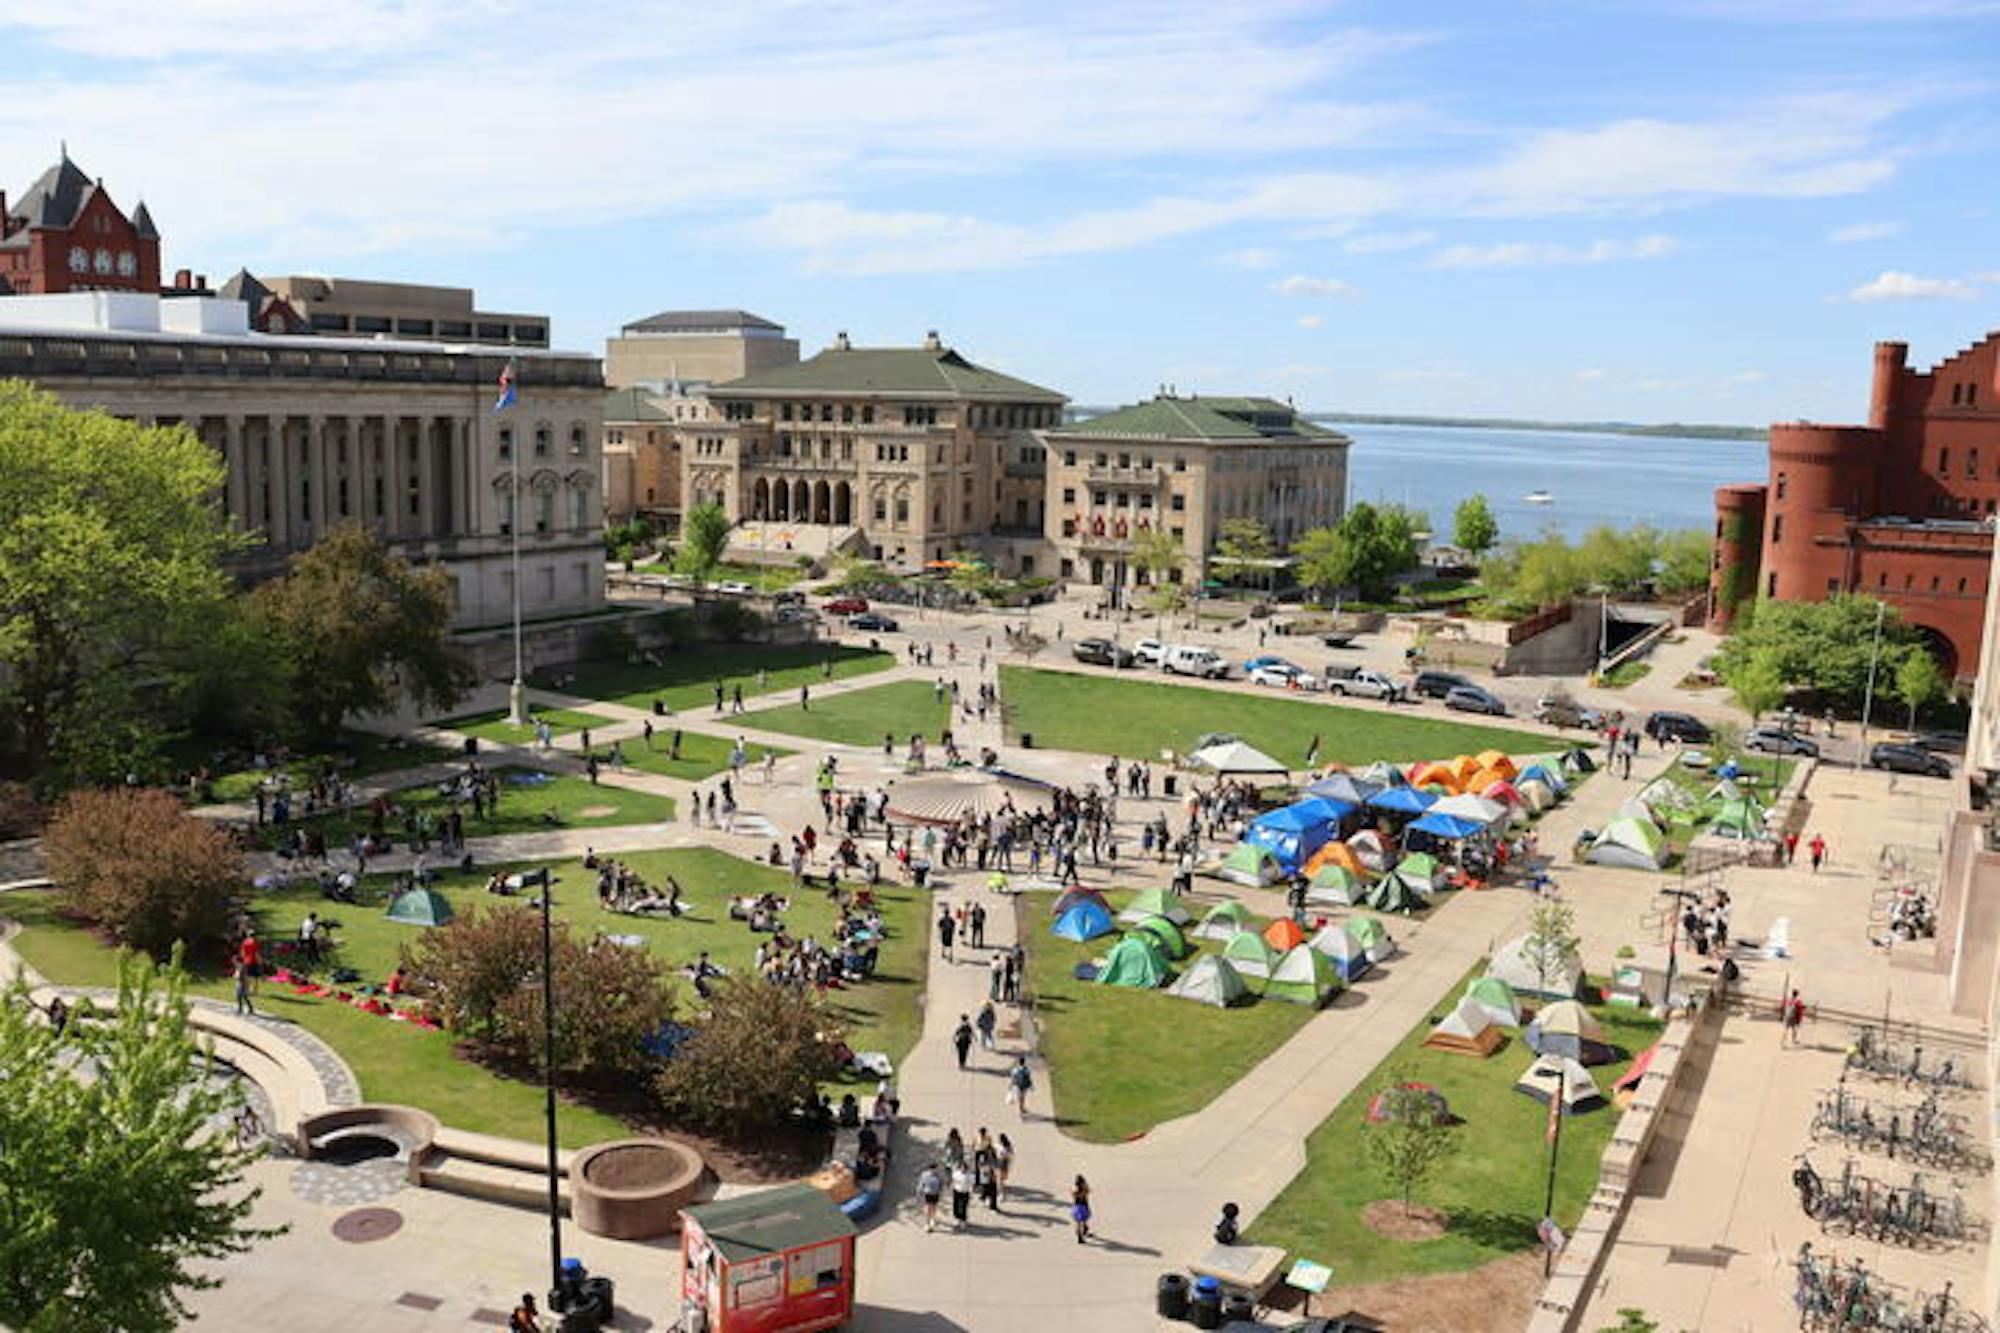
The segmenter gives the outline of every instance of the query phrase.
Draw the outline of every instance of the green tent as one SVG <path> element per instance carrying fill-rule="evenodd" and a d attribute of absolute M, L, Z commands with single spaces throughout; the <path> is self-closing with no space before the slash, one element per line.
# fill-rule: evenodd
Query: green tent
<path fill-rule="evenodd" d="M 1355 915 L 1344 922 L 1344 928 L 1364 949 L 1372 962 L 1379 963 L 1394 955 L 1396 947 L 1385 926 L 1375 918 Z"/>
<path fill-rule="evenodd" d="M 1664 865 L 1668 852 L 1665 837 L 1655 824 L 1629 817 L 1619 817 L 1610 821 L 1590 845 L 1585 858 L 1589 863 L 1637 869 L 1658 870 Z"/>
<path fill-rule="evenodd" d="M 1216 873 L 1223 878 L 1252 887 L 1267 887 L 1282 878 L 1283 870 L 1276 856 L 1268 849 L 1255 843 L 1239 842 L 1223 859 Z"/>
<path fill-rule="evenodd" d="M 1137 893 L 1118 915 L 1119 921 L 1138 922 L 1153 917 L 1163 917 L 1177 926 L 1186 924 L 1193 919 L 1176 896 L 1165 888 L 1154 888 Z"/>
<path fill-rule="evenodd" d="M 1326 955 L 1303 943 L 1287 952 L 1273 970 L 1264 990 L 1265 997 L 1317 1007 L 1326 1004 L 1343 986 L 1338 971 Z"/>
<path fill-rule="evenodd" d="M 1710 831 L 1743 839 L 1757 838 L 1766 832 L 1765 813 L 1755 801 L 1747 797 L 1739 797 L 1721 804 L 1709 821 Z"/>
<path fill-rule="evenodd" d="M 1392 873 L 1412 891 L 1420 896 L 1427 897 L 1435 891 L 1442 874 L 1437 858 L 1429 853 L 1417 853 L 1402 857 Z"/>
<path fill-rule="evenodd" d="M 1340 905 L 1353 905 L 1364 900 L 1368 889 L 1363 880 L 1346 867 L 1330 863 L 1320 867 L 1313 875 L 1308 886 L 1307 899 L 1309 903 Z"/>
<path fill-rule="evenodd" d="M 1167 988 L 1167 994 L 1217 1007 L 1226 1007 L 1237 1002 L 1250 992 L 1242 977 L 1226 960 L 1214 955 L 1206 955 L 1199 959 Z"/>
<path fill-rule="evenodd" d="M 1229 939 L 1221 954 L 1236 970 L 1246 976 L 1268 978 L 1279 957 L 1260 933 L 1244 930 Z"/>
<path fill-rule="evenodd" d="M 1191 950 L 1181 931 L 1172 921 L 1162 916 L 1154 916 L 1138 923 L 1134 933 L 1143 933 L 1154 940 L 1167 959 L 1174 960 L 1184 958 Z"/>
<path fill-rule="evenodd" d="M 1368 892 L 1365 905 L 1373 910 L 1408 914 L 1419 909 L 1423 904 L 1421 899 L 1398 874 L 1389 874 L 1382 877 Z"/>
<path fill-rule="evenodd" d="M 1241 904 L 1232 900 L 1226 900 L 1217 904 L 1208 911 L 1193 932 L 1196 937 L 1217 939 L 1226 941 L 1239 932 L 1248 928 L 1252 917 L 1248 909 Z"/>
<path fill-rule="evenodd" d="M 1511 986 L 1502 978 L 1489 975 L 1477 978 L 1469 983 L 1463 997 L 1478 1006 L 1493 1024 L 1506 1028 L 1518 1028 L 1520 1023 L 1519 1002 Z"/>
<path fill-rule="evenodd" d="M 434 890 L 427 888 L 413 888 L 396 897 L 387 911 L 387 919 L 401 923 L 429 927 L 442 925 L 453 918 L 453 910 L 449 902 Z"/>
<path fill-rule="evenodd" d="M 1136 933 L 1124 936 L 1111 950 L 1096 979 L 1099 984 L 1155 989 L 1166 981 L 1169 969 L 1157 943 L 1148 935 Z"/>

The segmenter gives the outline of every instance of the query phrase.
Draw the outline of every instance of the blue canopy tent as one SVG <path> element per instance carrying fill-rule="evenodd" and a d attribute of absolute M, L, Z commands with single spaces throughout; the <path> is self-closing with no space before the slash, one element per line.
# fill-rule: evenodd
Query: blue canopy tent
<path fill-rule="evenodd" d="M 1355 812 L 1357 803 L 1308 793 L 1306 797 L 1292 803 L 1289 809 L 1337 823 Z"/>
<path fill-rule="evenodd" d="M 1270 812 L 1253 822 L 1244 836 L 1244 841 L 1263 848 L 1273 855 L 1286 875 L 1296 873 L 1308 858 L 1336 835 L 1335 821 L 1308 808 L 1318 802 L 1304 802 Z"/>
<path fill-rule="evenodd" d="M 1450 841 L 1460 841 L 1488 831 L 1486 826 L 1467 818 L 1431 811 L 1410 824 L 1405 832 L 1419 832 Z"/>
<path fill-rule="evenodd" d="M 1342 773 L 1333 775 L 1312 784 L 1305 789 L 1308 797 L 1322 798 L 1356 807 L 1363 805 L 1372 797 L 1385 789 L 1388 784 L 1363 777 Z"/>
<path fill-rule="evenodd" d="M 1414 788 L 1404 786 L 1390 788 L 1370 798 L 1367 803 L 1370 808 L 1380 811 L 1409 815 L 1420 815 L 1439 799 L 1433 794 Z"/>
<path fill-rule="evenodd" d="M 1095 901 L 1081 901 L 1070 908 L 1057 919 L 1050 930 L 1058 937 L 1083 942 L 1115 932 L 1117 928 L 1109 912 Z"/>

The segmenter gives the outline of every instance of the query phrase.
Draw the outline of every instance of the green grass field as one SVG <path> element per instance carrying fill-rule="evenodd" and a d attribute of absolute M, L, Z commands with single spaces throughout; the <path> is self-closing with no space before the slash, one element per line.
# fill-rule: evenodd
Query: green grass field
<path fill-rule="evenodd" d="M 420 1104 L 457 1128 L 535 1141 L 541 1134 L 542 1094 L 537 1086 L 504 1079 L 454 1055 L 451 1036 L 373 1016 L 330 999 L 300 996 L 266 982 L 256 1002 L 260 1008 L 297 1022 L 332 1044 L 355 1070 L 367 1099 Z M 681 883 L 693 911 L 675 921 L 616 915 L 599 907 L 593 874 L 576 861 L 550 863 L 559 878 L 555 911 L 583 931 L 636 936 L 678 966 L 707 949 L 715 962 L 734 971 L 747 968 L 758 937 L 725 916 L 728 896 L 763 891 L 790 893 L 789 875 L 708 848 L 636 853 L 624 859 L 657 885 L 670 873 Z M 876 890 L 889 930 L 873 981 L 830 995 L 856 1049 L 884 1050 L 899 1066 L 922 1027 L 918 998 L 924 980 L 927 900 L 914 891 L 889 884 Z M 312 885 L 258 893 L 254 904 L 270 958 L 283 964 L 287 955 L 269 952 L 276 943 L 293 939 L 307 910 L 337 921 L 335 961 L 378 983 L 394 966 L 401 946 L 419 936 L 421 929 L 387 921 L 381 913 L 385 889 L 371 877 L 375 901 L 366 906 L 326 903 Z M 13 893 L 0 898 L 0 912 L 23 923 L 15 945 L 32 966 L 56 983 L 112 986 L 117 957 L 91 934 L 55 912 L 49 893 Z M 612 1117 L 567 1106 L 560 1121 L 563 1142 L 576 1148 L 630 1132 Z M 796 895 L 786 918 L 794 933 L 830 938 L 834 915 L 822 894 Z M 444 875 L 437 886 L 459 908 L 489 900 L 481 891 L 490 867 L 470 876 Z M 227 1001 L 231 983 L 211 968 L 195 976 L 194 992 Z M 683 992 L 682 1008 L 692 1005 L 692 991 Z"/>
<path fill-rule="evenodd" d="M 1031 894 L 1020 899 L 1021 936 L 1029 952 L 1028 980 L 1040 1034 L 1040 1052 L 1050 1067 L 1056 1117 L 1065 1132 L 1091 1142 L 1116 1142 L 1203 1108 L 1308 1022 L 1316 1012 L 1304 1006 L 1258 998 L 1224 1010 L 1174 998 L 1163 993 L 1078 981 L 1072 974 L 1076 964 L 1101 957 L 1119 940 L 1114 934 L 1081 944 L 1051 935 L 1050 894 Z M 1172 967 L 1177 976 L 1205 953 L 1221 951 L 1220 941 L 1189 939 L 1198 951 Z M 1133 894 L 1109 895 L 1114 911 L 1122 908 Z M 1196 922 L 1209 905 L 1190 903 Z M 1246 977 L 1253 994 L 1262 983 Z"/>
<path fill-rule="evenodd" d="M 1468 1270 L 1536 1245 L 1546 1182 L 1546 1107 L 1512 1088 L 1534 1057 L 1517 1035 L 1487 1059 L 1421 1048 L 1430 1024 L 1422 1021 L 1308 1138 L 1308 1164 L 1249 1230 L 1249 1239 L 1333 1266 L 1337 1286 Z M 1414 1198 L 1447 1213 L 1448 1230 L 1434 1241 L 1392 1241 L 1361 1221 L 1361 1209 L 1374 1200 L 1398 1197 L 1378 1170 L 1366 1146 L 1366 1104 L 1392 1069 L 1437 1088 L 1461 1122 L 1459 1151 Z M 1620 1114 L 1609 1102 L 1603 1108 L 1564 1119 L 1557 1174 L 1556 1221 L 1573 1228 L 1597 1181 L 1599 1162 Z M 1622 1049 L 1628 1058 L 1590 1070 L 1606 1097 L 1633 1057 L 1657 1039 L 1661 1025 L 1628 1008 L 1593 1006 L 1607 1041 Z M 1436 1006 L 1462 993 L 1464 981 Z"/>
<path fill-rule="evenodd" d="M 1551 736 L 1451 720 L 1413 707 L 1347 706 L 1173 684 L 1003 666 L 1000 680 L 1010 736 L 1031 733 L 1038 747 L 1104 754 L 1152 756 L 1169 749 L 1185 754 L 1204 732 L 1230 732 L 1282 762 L 1302 766 L 1313 737 L 1320 737 L 1319 763 L 1363 764 L 1381 759 L 1403 762 L 1497 749 L 1513 753 L 1538 753 L 1563 748 L 1565 743 Z"/>
<path fill-rule="evenodd" d="M 279 773 L 287 774 L 295 787 L 303 787 L 324 771 L 329 762 L 344 778 L 355 779 L 405 768 L 416 767 L 454 757 L 454 751 L 390 736 L 350 730 L 342 732 L 342 744 L 330 751 L 286 758 L 266 768 L 242 767 L 217 772 L 210 778 L 209 793 L 215 802 L 250 801 L 261 779 Z M 204 765 L 214 766 L 214 758 L 189 741 L 172 748 L 172 758 L 177 768 L 190 769 Z"/>
<path fill-rule="evenodd" d="M 545 783 L 518 786 L 511 777 L 541 771 L 511 766 L 498 769 L 502 782 L 498 811 L 483 818 L 472 815 L 469 804 L 462 807 L 467 838 L 538 831 L 560 827 L 602 827 L 661 822 L 673 819 L 675 806 L 671 798 L 603 784 L 593 785 L 586 778 L 552 774 Z M 343 847 L 369 827 L 370 817 L 366 805 L 347 812 L 321 815 L 308 822 L 295 819 L 285 826 L 267 825 L 261 832 L 266 841 L 275 844 L 289 829 L 303 826 L 320 831 L 331 848 Z M 397 805 L 441 819 L 453 805 L 434 784 L 400 789 L 393 798 Z M 386 832 L 394 843 L 404 840 L 400 815 L 390 817 Z"/>
<path fill-rule="evenodd" d="M 439 727 L 492 742 L 520 745 L 533 744 L 537 738 L 535 725 L 516 726 L 510 721 L 507 708 L 444 720 L 433 724 Z M 530 715 L 538 722 L 547 722 L 553 735 L 562 736 L 582 730 L 610 726 L 614 720 L 604 716 L 580 710 L 541 708 L 533 708 Z"/>
<path fill-rule="evenodd" d="M 879 746 L 885 734 L 892 735 L 900 746 L 913 732 L 922 732 L 934 744 L 940 732 L 950 724 L 950 706 L 938 699 L 933 685 L 927 681 L 903 680 L 813 700 L 809 709 L 795 704 L 756 711 L 743 720 L 751 727 L 831 742 L 861 746 Z"/>
<path fill-rule="evenodd" d="M 670 652 L 659 666 L 610 663 L 583 664 L 562 692 L 648 710 L 657 697 L 675 712 L 699 710 L 713 716 L 714 686 L 719 681 L 726 690 L 741 684 L 747 701 L 760 693 L 788 693 L 795 696 L 798 687 L 886 670 L 897 664 L 891 653 L 824 643 L 775 646 L 746 646 Z M 757 676 L 761 669 L 767 675 L 760 691 Z"/>
<path fill-rule="evenodd" d="M 651 751 L 638 737 L 624 739 L 620 750 L 627 765 L 646 772 L 689 781 L 699 781 L 726 770 L 733 744 L 730 739 L 689 731 L 683 732 L 678 760 L 671 758 L 674 727 L 658 726 Z M 767 751 L 783 756 L 792 752 L 783 748 L 745 742 L 749 768 L 760 764 Z"/>

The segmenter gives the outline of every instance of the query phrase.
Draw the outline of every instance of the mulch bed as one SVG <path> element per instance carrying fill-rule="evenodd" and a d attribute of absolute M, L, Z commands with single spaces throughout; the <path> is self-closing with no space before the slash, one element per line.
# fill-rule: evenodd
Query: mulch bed
<path fill-rule="evenodd" d="M 1443 1236 L 1449 1227 L 1447 1217 L 1441 1210 L 1422 1204 L 1405 1205 L 1399 1201 L 1378 1200 L 1365 1205 L 1360 1220 L 1374 1231 L 1390 1239 L 1406 1242 L 1417 1242 L 1433 1240 Z"/>
<path fill-rule="evenodd" d="M 1360 1317 L 1360 1327 L 1393 1330 L 1397 1333 L 1512 1333 L 1526 1325 L 1543 1284 L 1541 1255 L 1537 1252 L 1522 1252 L 1466 1272 L 1433 1275 L 1336 1289 L 1309 1299 L 1307 1315 Z"/>

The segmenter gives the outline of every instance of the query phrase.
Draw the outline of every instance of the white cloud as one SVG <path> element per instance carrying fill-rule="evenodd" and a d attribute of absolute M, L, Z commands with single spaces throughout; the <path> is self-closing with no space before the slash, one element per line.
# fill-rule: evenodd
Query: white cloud
<path fill-rule="evenodd" d="M 1341 279 L 1301 274 L 1292 274 L 1273 284 L 1273 290 L 1283 295 L 1325 297 L 1342 297 L 1352 295 L 1354 290 L 1351 285 Z"/>
<path fill-rule="evenodd" d="M 1574 377 L 1578 382 L 1596 382 L 1606 380 L 1609 376 L 1609 372 L 1601 368 L 1587 368 L 1576 371 Z"/>
<path fill-rule="evenodd" d="M 1586 265 L 1628 260 L 1645 260 L 1665 257 L 1678 249 L 1678 242 L 1670 236 L 1655 234 L 1628 240 L 1601 239 L 1581 247 L 1553 243 L 1509 242 L 1483 246 L 1460 245 L 1449 247 L 1434 254 L 1425 266 L 1440 269 L 1564 265 Z"/>
<path fill-rule="evenodd" d="M 1251 247 L 1229 251 L 1220 256 L 1220 262 L 1233 267 L 1255 270 L 1273 267 L 1283 259 L 1278 252 L 1268 249 Z"/>
<path fill-rule="evenodd" d="M 1973 283 L 1959 279 L 1929 278 L 1898 270 L 1885 270 L 1875 278 L 1848 291 L 1841 299 L 1854 302 L 1943 299 L 1964 300 L 1977 297 L 1980 291 Z"/>
<path fill-rule="evenodd" d="M 1323 317 L 1317 314 L 1300 315 L 1295 321 L 1298 327 L 1309 330 L 1319 328 L 1323 322 Z"/>
<path fill-rule="evenodd" d="M 1761 369 L 1746 369 L 1724 377 L 1722 382 L 1726 385 L 1744 385 L 1763 382 L 1769 378 L 1768 372 Z"/>
<path fill-rule="evenodd" d="M 1357 235 L 1345 241 L 1342 248 L 1348 253 L 1360 254 L 1398 251 L 1419 247 L 1430 243 L 1436 239 L 1436 232 L 1426 229 L 1396 232 L 1379 232 Z"/>
<path fill-rule="evenodd" d="M 1830 244 L 1854 244 L 1889 238 L 1901 233 L 1905 225 L 1899 221 L 1881 221 L 1851 224 L 1834 229 L 1826 236 Z"/>

